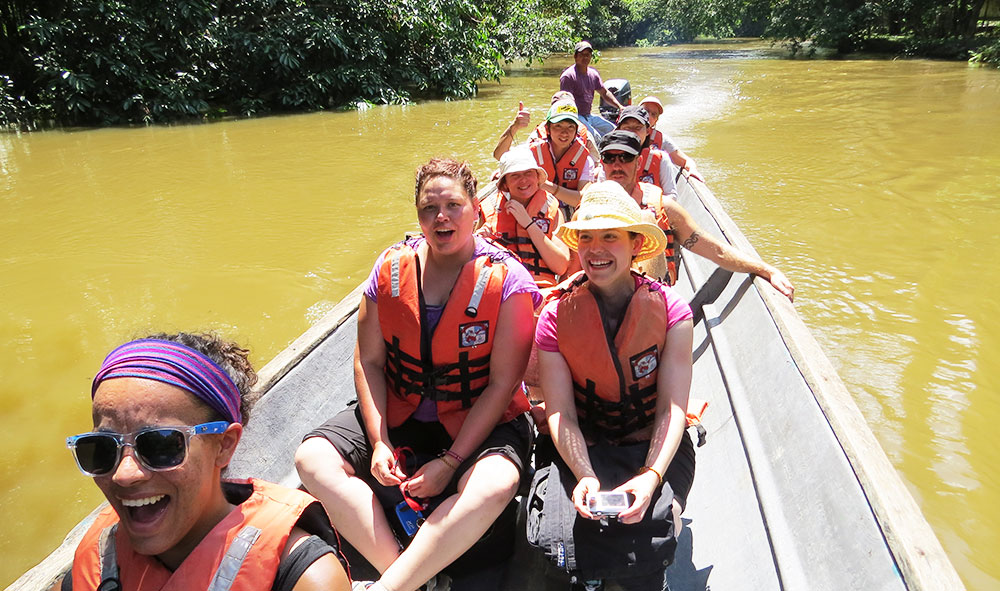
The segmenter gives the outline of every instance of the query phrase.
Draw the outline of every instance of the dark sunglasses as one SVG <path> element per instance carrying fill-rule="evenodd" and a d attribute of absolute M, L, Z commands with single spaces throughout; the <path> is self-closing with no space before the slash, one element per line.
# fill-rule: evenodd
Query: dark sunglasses
<path fill-rule="evenodd" d="M 616 162 L 629 163 L 633 162 L 637 157 L 637 155 L 624 153 L 617 154 L 602 154 L 602 162 L 612 164 Z"/>
<path fill-rule="evenodd" d="M 66 443 L 82 473 L 91 477 L 107 475 L 115 471 L 121 460 L 123 454 L 122 450 L 126 445 L 133 448 L 135 457 L 142 466 L 152 471 L 164 471 L 174 469 L 185 462 L 189 440 L 192 435 L 213 434 L 223 433 L 230 424 L 226 421 L 216 421 L 193 426 L 171 427 L 148 427 L 129 434 L 110 432 L 94 432 L 68 437 Z"/>

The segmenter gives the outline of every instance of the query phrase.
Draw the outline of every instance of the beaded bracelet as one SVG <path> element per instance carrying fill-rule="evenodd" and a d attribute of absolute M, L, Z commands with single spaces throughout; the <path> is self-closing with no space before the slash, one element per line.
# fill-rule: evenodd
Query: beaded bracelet
<path fill-rule="evenodd" d="M 458 468 L 459 464 L 454 462 L 456 461 L 450 457 L 442 452 L 438 457 L 447 466 L 454 471 Z"/>
<path fill-rule="evenodd" d="M 460 464 L 466 460 L 463 457 L 450 449 L 446 449 L 441 453 L 451 457 Z"/>
<path fill-rule="evenodd" d="M 663 477 L 657 470 L 650 466 L 644 466 L 638 470 L 637 474 L 642 474 L 648 472 L 652 472 L 658 476 L 658 482 L 662 482 Z"/>

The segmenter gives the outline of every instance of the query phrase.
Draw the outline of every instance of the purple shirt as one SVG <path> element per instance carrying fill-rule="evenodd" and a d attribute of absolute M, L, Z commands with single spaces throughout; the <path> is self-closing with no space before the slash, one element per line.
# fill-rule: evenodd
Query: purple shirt
<path fill-rule="evenodd" d="M 560 90 L 571 92 L 574 96 L 579 116 L 586 116 L 591 114 L 594 92 L 604 88 L 603 82 L 597 70 L 589 66 L 585 76 L 579 76 L 575 64 L 563 71 L 560 77 Z"/>

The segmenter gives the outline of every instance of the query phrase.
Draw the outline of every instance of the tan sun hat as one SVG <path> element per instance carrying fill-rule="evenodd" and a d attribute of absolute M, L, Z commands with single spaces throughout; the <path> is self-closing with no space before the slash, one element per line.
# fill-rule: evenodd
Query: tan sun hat
<path fill-rule="evenodd" d="M 535 170 L 541 184 L 547 180 L 547 172 L 537 162 L 533 154 L 529 148 L 525 146 L 519 146 L 510 150 L 503 155 L 500 160 L 500 173 L 497 179 L 498 185 L 502 180 L 508 174 L 530 170 Z"/>
<path fill-rule="evenodd" d="M 557 231 L 557 236 L 572 249 L 578 249 L 578 232 L 584 230 L 594 230 L 617 229 L 642 234 L 644 238 L 641 248 L 634 261 L 642 261 L 663 253 L 667 245 L 667 238 L 658 225 L 643 220 L 643 212 L 635 201 L 616 180 L 588 184 L 583 190 L 580 205 L 572 220 L 561 225 Z"/>
<path fill-rule="evenodd" d="M 662 115 L 664 111 L 663 105 L 657 97 L 653 96 L 647 96 L 637 103 L 641 106 L 648 104 L 657 105 L 658 109 L 657 115 Z M 648 106 L 646 110 L 650 110 Z"/>

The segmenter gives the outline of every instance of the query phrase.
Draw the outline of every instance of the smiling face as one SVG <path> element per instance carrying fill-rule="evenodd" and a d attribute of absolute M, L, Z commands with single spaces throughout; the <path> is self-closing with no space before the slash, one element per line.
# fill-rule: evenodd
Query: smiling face
<path fill-rule="evenodd" d="M 230 509 L 222 493 L 220 482 L 221 470 L 231 458 L 241 433 L 241 426 L 233 423 L 224 434 L 190 436 L 185 462 L 170 471 L 153 471 L 138 463 L 131 447 L 123 448 L 121 461 L 113 473 L 93 479 L 119 516 L 121 525 L 135 550 L 142 555 L 156 555 L 167 565 L 175 568 Z M 93 399 L 94 430 L 127 433 L 151 426 L 190 426 L 214 420 L 211 410 L 184 390 L 161 382 L 137 378 L 126 377 L 104 380 L 98 388 Z"/>
<path fill-rule="evenodd" d="M 577 125 L 572 121 L 564 120 L 553 123 L 547 123 L 547 131 L 555 149 L 566 149 L 575 138 L 577 134 Z"/>
<path fill-rule="evenodd" d="M 538 191 L 539 185 L 539 175 L 537 171 L 533 169 L 531 170 L 521 171 L 508 173 L 501 179 L 502 189 L 507 190 L 511 198 L 523 204 L 527 204 L 530 199 Z"/>
<path fill-rule="evenodd" d="M 601 230 L 579 230 L 577 250 L 582 267 L 591 281 L 599 287 L 604 287 L 625 279 L 631 266 L 633 257 L 639 253 L 643 239 L 642 235 L 631 236 L 627 231 L 619 229 L 605 229 Z"/>
<path fill-rule="evenodd" d="M 435 254 L 444 256 L 460 254 L 470 246 L 474 248 L 473 239 L 473 232 L 479 212 L 473 197 L 468 195 L 456 180 L 446 176 L 437 175 L 427 180 L 420 189 L 417 199 L 418 220 L 428 246 Z"/>
<path fill-rule="evenodd" d="M 589 49 L 585 49 L 585 50 L 575 53 L 574 58 L 577 67 L 582 70 L 586 70 L 586 69 L 592 61 L 593 51 Z"/>

